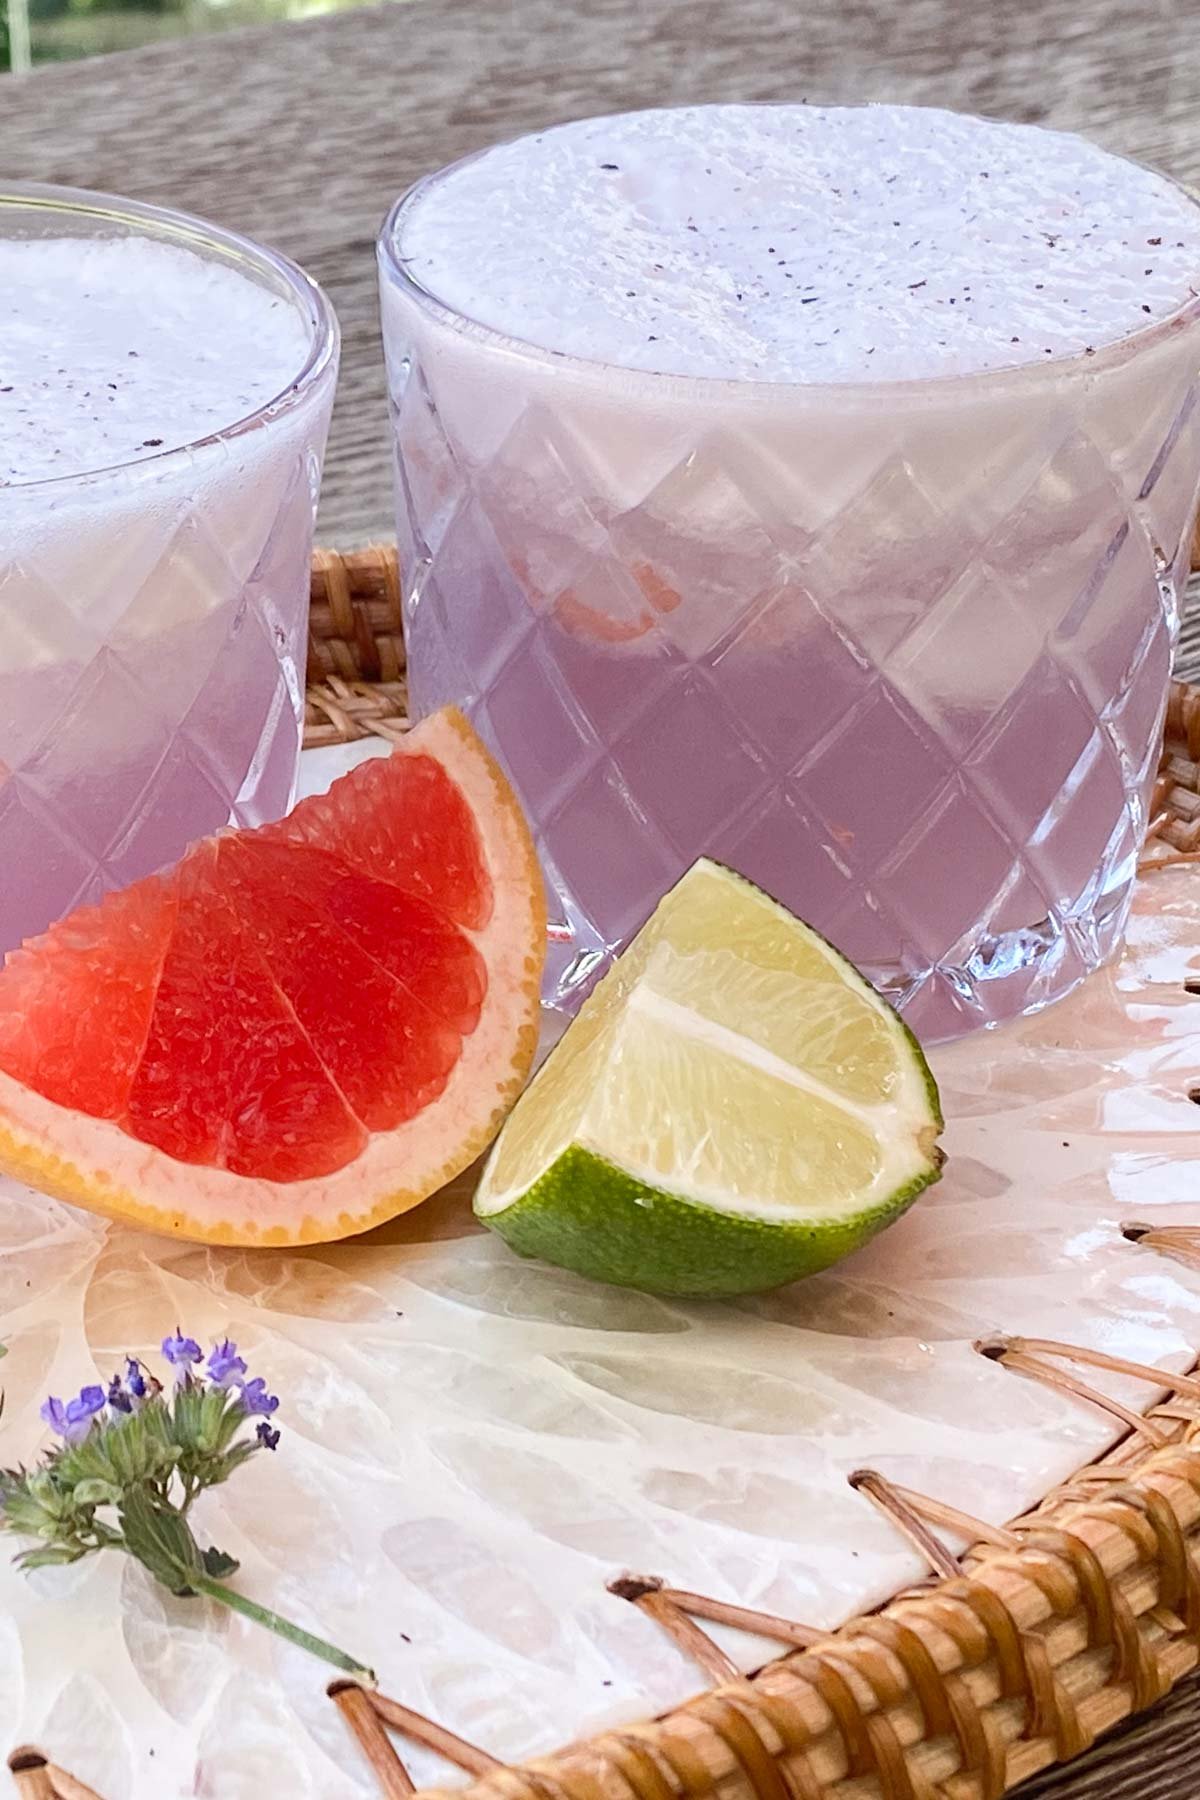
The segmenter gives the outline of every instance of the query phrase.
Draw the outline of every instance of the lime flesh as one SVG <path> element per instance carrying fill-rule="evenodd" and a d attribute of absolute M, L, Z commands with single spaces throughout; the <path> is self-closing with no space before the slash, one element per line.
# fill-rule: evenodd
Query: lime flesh
<path fill-rule="evenodd" d="M 829 944 L 751 884 L 712 862 L 700 861 L 676 886 L 596 989 L 509 1118 L 488 1162 L 475 1202 L 476 1214 L 514 1249 L 601 1280 L 666 1295 L 720 1297 L 782 1285 L 838 1261 L 898 1216 L 939 1173 L 941 1117 L 934 1083 L 918 1045 L 896 1014 Z"/>

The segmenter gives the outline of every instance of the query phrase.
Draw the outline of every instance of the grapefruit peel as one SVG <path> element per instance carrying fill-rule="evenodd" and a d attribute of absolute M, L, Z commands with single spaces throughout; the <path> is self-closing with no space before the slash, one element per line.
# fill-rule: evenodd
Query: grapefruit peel
<path fill-rule="evenodd" d="M 416 726 L 388 760 L 425 753 L 439 761 L 464 798 L 477 830 L 482 863 L 491 879 L 492 901 L 488 919 L 467 933 L 487 969 L 487 991 L 477 1025 L 462 1038 L 461 1052 L 439 1097 L 394 1129 L 367 1133 L 361 1154 L 340 1168 L 308 1178 L 273 1181 L 180 1159 L 135 1138 L 114 1121 L 63 1106 L 5 1071 L 2 1018 L 6 969 L 0 972 L 0 1170 L 56 1198 L 159 1233 L 219 1245 L 280 1246 L 324 1242 L 365 1231 L 415 1206 L 471 1164 L 487 1147 L 527 1079 L 536 1049 L 546 918 L 544 888 L 530 832 L 504 775 L 462 715 L 449 708 Z M 373 764 L 365 763 L 333 785 L 329 796 L 303 802 L 285 823 L 261 831 L 285 842 L 303 831 L 305 819 L 334 819 L 344 785 L 361 779 Z M 18 953 L 15 961 L 56 943 L 72 927 L 70 919 Z M 193 857 L 227 841 L 220 835 L 187 854 Z M 171 877 L 153 877 L 137 886 L 144 890 Z M 353 1009 L 352 991 L 341 1002 Z"/>

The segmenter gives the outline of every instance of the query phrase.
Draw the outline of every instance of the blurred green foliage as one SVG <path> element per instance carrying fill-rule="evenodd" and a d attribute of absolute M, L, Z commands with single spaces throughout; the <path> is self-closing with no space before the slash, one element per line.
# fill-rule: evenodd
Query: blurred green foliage
<path fill-rule="evenodd" d="M 31 24 L 73 15 L 90 15 L 126 11 L 157 15 L 180 13 L 184 10 L 180 0 L 28 0 Z"/>
<path fill-rule="evenodd" d="M 217 31 L 230 26 L 306 17 L 364 3 L 360 0 L 28 0 L 33 64 L 117 51 L 165 39 Z M 6 16 L 8 0 L 0 0 L 0 71 L 9 67 Z"/>

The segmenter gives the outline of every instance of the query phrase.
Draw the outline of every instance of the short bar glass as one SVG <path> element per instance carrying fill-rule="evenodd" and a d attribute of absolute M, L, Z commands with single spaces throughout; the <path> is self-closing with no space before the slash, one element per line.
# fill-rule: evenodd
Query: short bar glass
<path fill-rule="evenodd" d="M 0 471 L 0 954 L 73 909 L 177 859 L 191 840 L 229 823 L 254 825 L 286 812 L 293 796 L 302 727 L 305 632 L 314 516 L 337 369 L 339 331 L 326 297 L 302 271 L 278 255 L 197 219 L 112 197 L 59 188 L 0 187 L 0 239 L 148 238 L 220 263 L 262 287 L 301 320 L 306 351 L 285 389 L 246 415 L 232 383 L 228 423 L 199 440 L 118 467 L 73 471 L 69 430 L 64 429 L 62 476 L 27 481 Z"/>
<path fill-rule="evenodd" d="M 1095 353 L 1009 370 L 873 384 L 812 385 L 652 375 L 545 352 L 458 315 L 412 280 L 404 256 L 406 220 L 430 187 L 425 181 L 397 204 L 379 240 L 383 315 L 390 384 L 412 709 L 419 715 L 451 700 L 464 706 L 510 770 L 537 833 L 552 904 L 549 1003 L 567 1010 L 695 856 L 712 855 L 765 886 L 846 952 L 931 1040 L 995 1023 L 1058 998 L 1120 945 L 1147 816 L 1200 471 L 1200 302 Z"/>

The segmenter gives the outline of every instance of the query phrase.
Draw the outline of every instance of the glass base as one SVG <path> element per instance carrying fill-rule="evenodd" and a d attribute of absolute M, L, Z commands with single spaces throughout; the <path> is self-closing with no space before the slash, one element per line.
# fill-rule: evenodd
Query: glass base
<path fill-rule="evenodd" d="M 1119 954 L 1133 892 L 1133 874 L 1128 874 L 1085 919 L 1047 915 L 1031 924 L 980 937 L 967 958 L 959 963 L 941 962 L 918 969 L 893 962 L 861 963 L 862 972 L 899 1012 L 922 1044 L 940 1043 L 979 1029 L 993 1029 L 1022 1015 L 1039 1011 L 1068 995 L 1082 980 Z M 574 926 L 552 920 L 543 986 L 543 1004 L 549 1041 L 554 1042 L 611 964 L 621 946 L 605 945 L 577 914 Z M 552 912 L 558 897 L 551 892 Z"/>
<path fill-rule="evenodd" d="M 970 957 L 960 964 L 939 963 L 919 972 L 890 966 L 865 968 L 863 972 L 899 1011 L 915 1035 L 925 1044 L 942 1042 L 978 1029 L 991 1029 L 1057 1002 L 1120 952 L 1133 889 L 1132 876 L 1084 921 L 1047 916 L 1027 926 L 979 938 Z"/>

